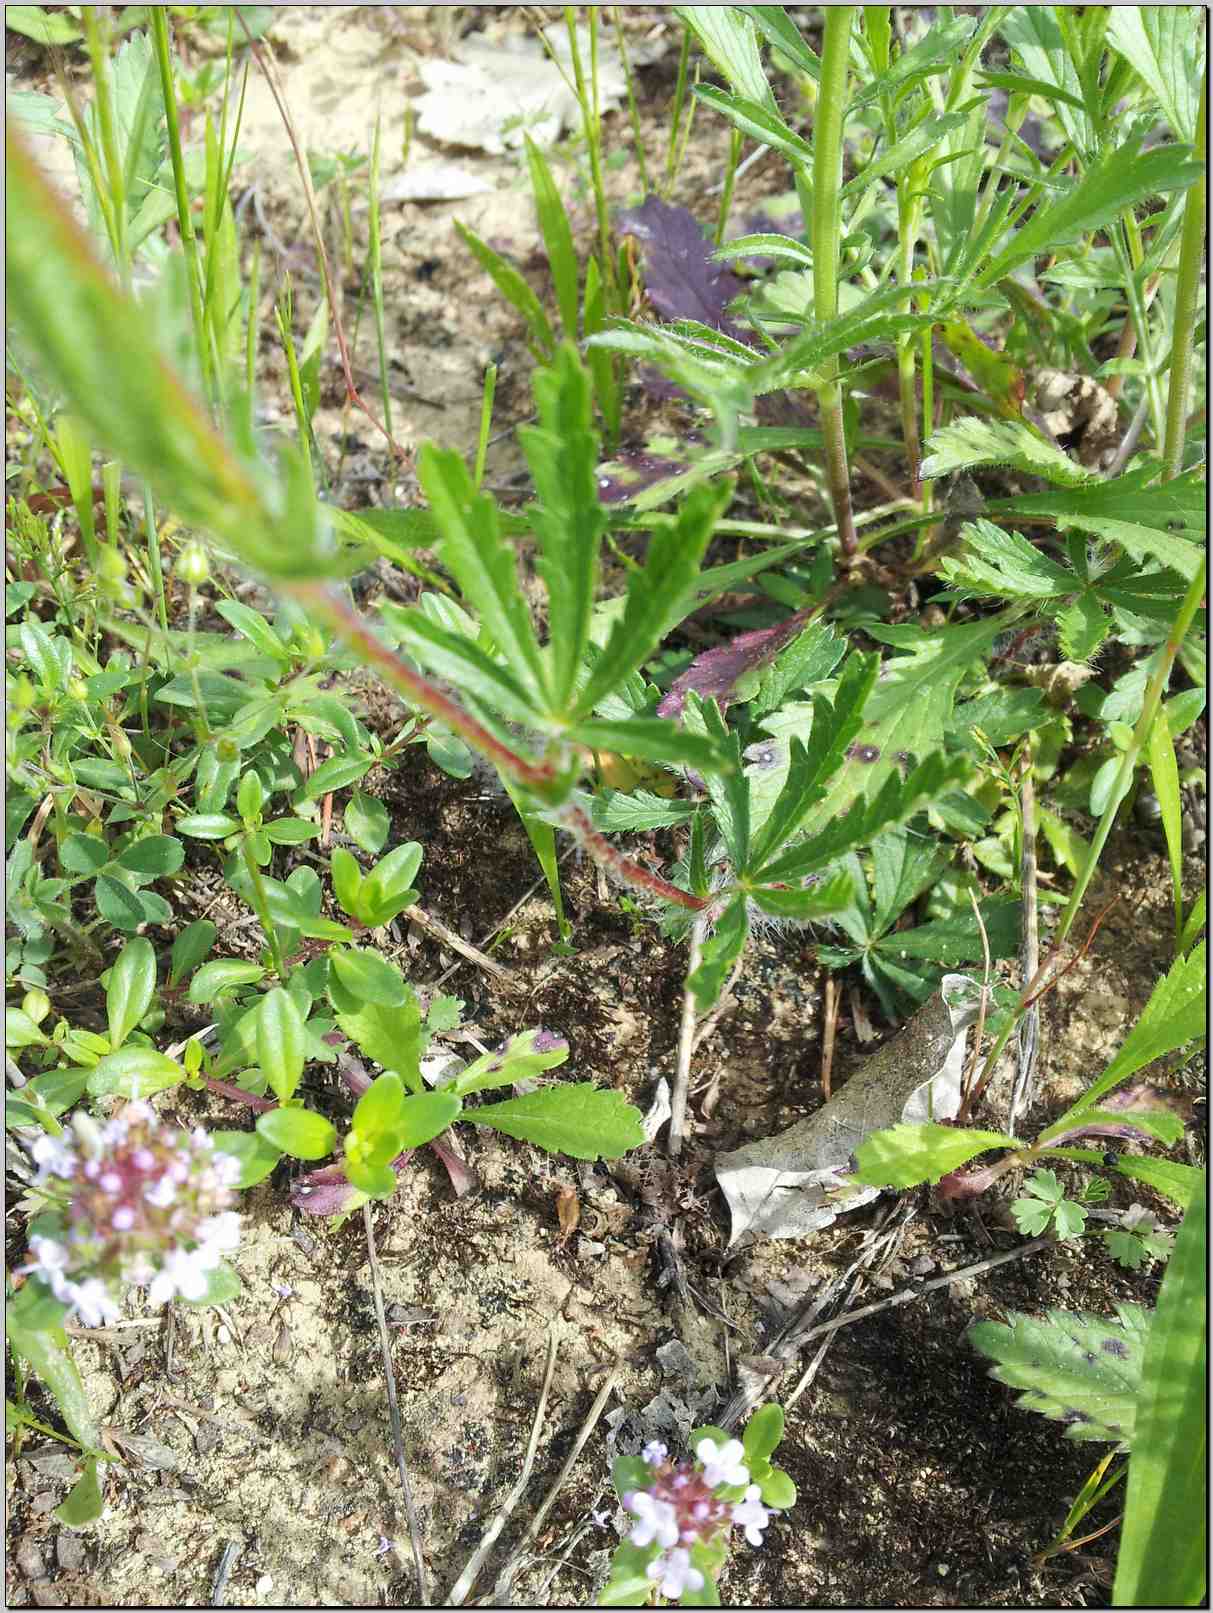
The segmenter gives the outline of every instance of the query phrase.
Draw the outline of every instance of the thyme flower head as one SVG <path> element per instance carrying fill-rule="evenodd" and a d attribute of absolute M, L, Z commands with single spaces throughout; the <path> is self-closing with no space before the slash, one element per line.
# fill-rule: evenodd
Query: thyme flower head
<path fill-rule="evenodd" d="M 73 1136 L 40 1137 L 31 1150 L 39 1170 L 35 1185 L 51 1203 L 49 1213 L 38 1217 L 24 1274 L 40 1279 L 61 1302 L 68 1303 L 87 1327 L 119 1317 L 118 1294 L 123 1283 L 148 1288 L 148 1301 L 155 1307 L 176 1296 L 195 1301 L 206 1295 L 210 1274 L 239 1243 L 239 1216 L 231 1207 L 240 1173 L 239 1161 L 215 1149 L 211 1137 L 200 1127 L 188 1133 L 159 1123 L 152 1106 L 138 1099 L 101 1126 L 85 1114 L 73 1117 Z"/>

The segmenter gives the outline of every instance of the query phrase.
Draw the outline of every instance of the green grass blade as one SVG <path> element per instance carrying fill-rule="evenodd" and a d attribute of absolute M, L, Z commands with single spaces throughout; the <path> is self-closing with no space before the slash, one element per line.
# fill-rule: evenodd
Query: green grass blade
<path fill-rule="evenodd" d="M 1201 1606 L 1206 1592 L 1207 1482 L 1206 1453 L 1207 1329 L 1207 1173 L 1202 1173 L 1201 1186 L 1185 1216 L 1163 1281 L 1146 1348 L 1129 1471 L 1127 1501 L 1113 1594 L 1114 1606 Z"/>
<path fill-rule="evenodd" d="M 549 262 L 565 337 L 576 342 L 578 332 L 579 276 L 577 258 L 567 213 L 548 164 L 541 150 L 526 136 L 526 152 L 538 220 Z"/>
<path fill-rule="evenodd" d="M 527 324 L 531 343 L 541 357 L 549 356 L 556 346 L 555 336 L 543 306 L 522 275 L 461 222 L 455 220 L 455 227 L 460 238 L 493 281 L 501 295 L 520 313 Z"/>
<path fill-rule="evenodd" d="M 1174 747 L 1170 734 L 1165 706 L 1160 706 L 1148 739 L 1146 749 L 1155 794 L 1159 802 L 1172 879 L 1177 949 L 1183 932 L 1182 848 L 1182 813 L 1179 778 Z"/>

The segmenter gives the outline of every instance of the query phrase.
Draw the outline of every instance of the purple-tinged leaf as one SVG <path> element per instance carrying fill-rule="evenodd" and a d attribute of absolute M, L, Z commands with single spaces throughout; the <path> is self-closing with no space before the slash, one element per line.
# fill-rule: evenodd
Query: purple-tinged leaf
<path fill-rule="evenodd" d="M 799 210 L 778 214 L 772 209 L 761 208 L 748 214 L 738 235 L 778 234 L 797 240 L 802 238 L 804 230 L 803 216 Z M 754 273 L 763 273 L 778 266 L 775 258 L 761 254 L 735 260 Z"/>
<path fill-rule="evenodd" d="M 730 271 L 712 259 L 712 248 L 691 211 L 649 196 L 641 208 L 628 209 L 616 216 L 617 234 L 632 235 L 644 244 L 646 293 L 655 310 L 667 320 L 692 319 L 745 341 L 745 336 L 726 314 L 727 305 L 744 290 L 742 284 Z"/>
<path fill-rule="evenodd" d="M 787 641 L 803 628 L 808 612 L 797 612 L 774 626 L 756 629 L 740 635 L 726 644 L 698 656 L 687 670 L 677 678 L 656 709 L 659 717 L 681 716 L 687 692 L 694 692 L 702 698 L 713 698 L 723 708 L 735 700 L 738 681 L 745 675 L 768 665 Z"/>
<path fill-rule="evenodd" d="M 674 476 L 681 475 L 690 469 L 691 460 L 674 458 L 642 450 L 625 450 L 599 467 L 598 495 L 601 503 L 607 505 L 629 501 L 635 498 L 642 492 Z"/>

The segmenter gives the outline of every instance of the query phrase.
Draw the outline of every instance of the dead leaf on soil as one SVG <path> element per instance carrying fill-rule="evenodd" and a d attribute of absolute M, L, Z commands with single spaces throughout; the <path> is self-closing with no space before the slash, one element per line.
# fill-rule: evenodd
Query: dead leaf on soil
<path fill-rule="evenodd" d="M 872 1055 L 820 1111 L 780 1135 L 755 1142 L 720 1157 L 715 1171 L 732 1213 L 731 1247 L 743 1237 L 800 1238 L 835 1221 L 837 1215 L 876 1199 L 879 1188 L 845 1185 L 853 1154 L 870 1133 L 904 1122 L 914 1124 L 950 1119 L 958 1112 L 968 1027 L 976 1021 L 981 987 L 966 975 L 949 974 L 938 991 L 888 1044 Z"/>
<path fill-rule="evenodd" d="M 550 38 L 561 65 L 552 62 L 538 38 L 506 38 L 492 42 L 478 36 L 460 43 L 458 62 L 421 59 L 416 65 L 427 90 L 415 103 L 418 132 L 448 145 L 477 148 L 496 154 L 522 145 L 525 133 L 542 146 L 554 145 L 566 127 L 578 127 L 581 113 L 573 88 L 568 38 L 553 30 Z M 617 53 L 599 44 L 599 105 L 604 112 L 619 106 L 627 88 Z M 589 63 L 589 30 L 578 29 L 578 46 L 583 63 Z"/>

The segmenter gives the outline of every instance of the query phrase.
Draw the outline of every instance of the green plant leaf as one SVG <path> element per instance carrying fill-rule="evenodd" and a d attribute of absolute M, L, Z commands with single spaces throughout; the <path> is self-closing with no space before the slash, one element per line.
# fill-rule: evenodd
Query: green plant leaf
<path fill-rule="evenodd" d="M 567 1041 L 545 1030 L 532 1030 L 511 1037 L 500 1051 L 483 1055 L 461 1072 L 449 1085 L 449 1089 L 462 1097 L 471 1093 L 514 1084 L 534 1077 L 565 1062 L 570 1054 Z"/>
<path fill-rule="evenodd" d="M 794 1482 L 784 1470 L 774 1467 L 760 1482 L 761 1499 L 766 1506 L 786 1511 L 795 1505 L 797 1492 Z"/>
<path fill-rule="evenodd" d="M 18 1049 L 29 1046 L 49 1043 L 50 1039 L 39 1028 L 25 1011 L 20 1009 L 8 1008 L 5 1012 L 5 1048 Z"/>
<path fill-rule="evenodd" d="M 852 1173 L 855 1180 L 869 1186 L 903 1189 L 925 1182 L 934 1183 L 978 1154 L 993 1148 L 1014 1148 L 1018 1146 L 1012 1138 L 996 1132 L 962 1129 L 935 1124 L 916 1125 L 901 1123 L 891 1128 L 869 1134 L 857 1151 L 858 1168 Z"/>
<path fill-rule="evenodd" d="M 188 814 L 176 820 L 175 826 L 181 833 L 191 837 L 207 840 L 221 840 L 240 830 L 241 825 L 239 820 L 226 814 Z"/>
<path fill-rule="evenodd" d="M 374 855 L 381 851 L 388 837 L 390 822 L 387 810 L 382 801 L 362 791 L 355 791 L 344 806 L 343 817 L 346 831 L 358 846 L 369 854 Z"/>
<path fill-rule="evenodd" d="M 270 820 L 263 827 L 263 831 L 270 843 L 276 845 L 299 845 L 319 836 L 321 832 L 321 825 L 294 817 Z"/>
<path fill-rule="evenodd" d="M 216 602 L 215 611 L 250 642 L 263 655 L 280 662 L 287 663 L 290 659 L 290 651 L 266 619 L 257 611 L 235 600 L 227 599 Z"/>
<path fill-rule="evenodd" d="M 406 1097 L 401 1104 L 398 1126 L 399 1147 L 401 1151 L 418 1148 L 445 1130 L 460 1114 L 462 1107 L 461 1100 L 448 1090 L 439 1090 Z"/>
<path fill-rule="evenodd" d="M 578 333 L 578 263 L 568 216 L 548 164 L 541 150 L 528 135 L 524 135 L 527 160 L 536 212 L 548 259 L 565 337 L 570 341 L 576 341 Z"/>
<path fill-rule="evenodd" d="M 201 1004 L 212 1002 L 225 991 L 231 990 L 238 986 L 252 984 L 262 979 L 265 973 L 263 966 L 250 961 L 231 959 L 217 959 L 200 967 L 191 981 L 186 997 L 190 1002 Z"/>
<path fill-rule="evenodd" d="M 111 969 L 106 995 L 110 1048 L 116 1052 L 150 1007 L 156 988 L 156 957 L 151 942 L 142 936 L 127 942 Z"/>
<path fill-rule="evenodd" d="M 761 911 L 773 917 L 799 923 L 827 919 L 850 906 L 854 895 L 852 879 L 848 872 L 843 871 L 820 883 L 803 889 L 792 888 L 752 887 L 749 892 L 750 898 Z"/>
<path fill-rule="evenodd" d="M 747 1464 L 752 1465 L 757 1461 L 768 1461 L 783 1439 L 785 1418 L 782 1406 L 769 1401 L 755 1412 L 746 1426 L 742 1441 Z"/>
<path fill-rule="evenodd" d="M 967 416 L 935 431 L 926 444 L 926 454 L 920 465 L 920 475 L 925 481 L 978 465 L 993 464 L 1010 467 L 1064 486 L 1080 486 L 1093 479 L 1093 474 L 1022 422 Z"/>
<path fill-rule="evenodd" d="M 539 426 L 519 428 L 518 437 L 529 466 L 538 501 L 529 511 L 540 552 L 537 567 L 549 596 L 549 678 L 555 710 L 568 708 L 588 640 L 597 579 L 599 546 L 608 520 L 597 493 L 597 438 L 591 427 L 592 400 L 589 378 L 574 349 L 564 344 L 549 369 L 536 369 L 531 380 L 539 416 Z"/>
<path fill-rule="evenodd" d="M 153 1048 L 144 1046 L 130 1046 L 102 1057 L 89 1073 L 86 1084 L 88 1092 L 94 1097 L 117 1096 L 133 1099 L 146 1097 L 175 1085 L 185 1079 L 185 1071 L 178 1063 Z"/>
<path fill-rule="evenodd" d="M 427 1039 L 422 1030 L 418 1000 L 411 988 L 406 988 L 407 995 L 402 1003 L 391 1007 L 363 1001 L 356 1010 L 336 1014 L 337 1024 L 366 1055 L 384 1068 L 400 1074 L 411 1089 L 420 1090 L 419 1060 Z"/>
<path fill-rule="evenodd" d="M 394 848 L 371 869 L 363 881 L 360 897 L 363 908 L 370 913 L 376 913 L 398 902 L 405 896 L 415 897 L 412 886 L 423 857 L 423 849 L 418 842 L 406 842 Z M 378 917 L 374 923 L 382 923 L 387 921 Z"/>
<path fill-rule="evenodd" d="M 657 518 L 650 532 L 645 568 L 629 573 L 625 603 L 600 656 L 594 661 L 588 678 L 578 694 L 576 710 L 581 715 L 591 711 L 649 658 L 665 634 L 693 604 L 693 591 L 703 555 L 732 490 L 728 483 L 722 487 L 705 485 L 692 489 L 675 518 Z"/>
<path fill-rule="evenodd" d="M 1191 7 L 1181 6 L 1117 6 L 1109 9 L 1105 38 L 1110 47 L 1120 53 L 1148 87 L 1158 101 L 1177 140 L 1191 144 L 1195 139 L 1200 77 L 1196 56 L 1198 29 Z"/>
<path fill-rule="evenodd" d="M 81 1528 L 97 1520 L 103 1511 L 103 1498 L 97 1474 L 98 1458 L 90 1455 L 85 1462 L 83 1472 L 64 1501 L 53 1512 L 53 1516 L 64 1525 L 74 1528 Z"/>
<path fill-rule="evenodd" d="M 351 1121 L 352 1130 L 367 1141 L 383 1133 L 395 1133 L 398 1127 L 401 1109 L 405 1094 L 403 1085 L 398 1075 L 388 1072 L 373 1081 L 357 1102 Z"/>
<path fill-rule="evenodd" d="M 292 804 L 297 806 L 343 788 L 361 779 L 374 764 L 372 758 L 363 753 L 343 756 L 334 756 L 319 765 L 292 798 Z"/>
<path fill-rule="evenodd" d="M 36 5 L 13 5 L 5 7 L 4 26 L 45 46 L 61 46 L 74 43 L 84 38 L 82 32 L 71 17 L 65 14 L 48 12 L 45 7 Z"/>
<path fill-rule="evenodd" d="M 1126 1450 L 1133 1441 L 1143 1356 L 1151 1326 L 1151 1315 L 1137 1305 L 1118 1304 L 1116 1321 L 1094 1315 L 1049 1309 L 1044 1320 L 1013 1311 L 1009 1323 L 980 1322 L 970 1327 L 966 1336 L 971 1346 L 997 1363 L 989 1375 L 1013 1387 L 1028 1391 L 1017 1398 L 1016 1405 L 1067 1424 L 1066 1439 L 1112 1441 Z"/>
<path fill-rule="evenodd" d="M 644 1132 L 640 1111 L 625 1102 L 620 1093 L 599 1089 L 588 1082 L 547 1088 L 467 1112 L 465 1117 L 478 1125 L 490 1127 L 554 1153 L 589 1160 L 617 1158 L 644 1143 Z"/>
<path fill-rule="evenodd" d="M 1145 1346 L 1138 1393 L 1126 1506 L 1113 1595 L 1114 1606 L 1200 1606 L 1207 1590 L 1207 1174 L 1202 1171 L 1199 1187 L 1185 1216 L 1163 1282 Z"/>
<path fill-rule="evenodd" d="M 792 130 L 776 110 L 767 108 L 745 96 L 727 93 L 711 85 L 696 85 L 695 92 L 696 98 L 724 117 L 743 134 L 781 153 L 795 167 L 811 171 L 812 147 Z"/>
<path fill-rule="evenodd" d="M 110 861 L 110 849 L 104 840 L 92 835 L 74 833 L 66 836 L 59 845 L 59 859 L 61 867 L 67 872 L 82 874 L 95 874 Z"/>
<path fill-rule="evenodd" d="M 1122 1155 L 1117 1162 L 1117 1172 L 1133 1180 L 1144 1183 L 1169 1199 L 1182 1210 L 1188 1209 L 1199 1184 L 1200 1173 L 1195 1167 L 1146 1155 Z"/>
<path fill-rule="evenodd" d="M 241 1167 L 241 1174 L 235 1185 L 240 1190 L 256 1185 L 270 1174 L 282 1156 L 281 1151 L 257 1131 L 246 1132 L 230 1130 L 218 1130 L 210 1134 L 215 1149 L 238 1160 Z"/>
<path fill-rule="evenodd" d="M 145 909 L 141 897 L 111 875 L 103 873 L 98 876 L 94 886 L 94 893 L 98 914 L 115 928 L 127 933 L 134 933 L 146 920 Z"/>
<path fill-rule="evenodd" d="M 69 1431 L 87 1453 L 101 1448 L 100 1433 L 92 1412 L 85 1389 L 62 1327 L 57 1325 L 36 1329 L 19 1326 L 10 1307 L 7 1332 L 10 1344 L 32 1367 L 50 1392 Z"/>
<path fill-rule="evenodd" d="M 692 30 L 709 59 L 740 95 L 774 112 L 776 104 L 763 67 L 751 8 L 683 5 L 672 8 L 676 15 Z M 805 56 L 806 49 L 801 42 L 799 56 Z M 754 8 L 770 13 L 778 8 Z"/>
<path fill-rule="evenodd" d="M 308 1160 L 321 1159 L 332 1153 L 337 1141 L 337 1132 L 329 1120 L 309 1109 L 292 1106 L 272 1109 L 259 1115 L 256 1122 L 257 1133 L 274 1148 L 293 1157 Z"/>
<path fill-rule="evenodd" d="M 546 355 L 552 352 L 556 345 L 555 335 L 541 303 L 523 276 L 509 263 L 462 223 L 456 220 L 455 228 L 460 238 L 492 280 L 503 297 L 526 320 L 532 345 Z"/>
<path fill-rule="evenodd" d="M 289 1100 L 297 1088 L 306 1060 L 306 1036 L 303 1019 L 293 995 L 282 987 L 274 987 L 263 996 L 257 1009 L 257 1030 L 256 1035 L 258 1063 L 270 1087 L 282 1102 Z"/>
<path fill-rule="evenodd" d="M 613 751 L 623 756 L 693 767 L 703 772 L 719 772 L 728 768 L 728 759 L 713 738 L 681 730 L 672 720 L 658 718 L 635 718 L 627 720 L 587 719 L 569 728 L 566 737 L 595 751 Z"/>
<path fill-rule="evenodd" d="M 1083 236 L 1111 226 L 1127 208 L 1144 199 L 1186 188 L 1203 177 L 1203 164 L 1189 160 L 1175 147 L 1158 147 L 1143 153 L 1139 136 L 1120 146 L 1106 148 L 1061 195 L 1046 195 L 1029 219 L 1015 230 L 1002 250 L 975 276 L 977 287 L 991 287 L 1041 252 L 1051 253 Z"/>
<path fill-rule="evenodd" d="M 357 1005 L 370 1004 L 387 1008 L 400 1007 L 407 1002 L 412 994 L 399 969 L 377 953 L 361 948 L 333 949 L 329 956 L 330 968 L 340 986 Z"/>
<path fill-rule="evenodd" d="M 169 986 L 175 987 L 187 976 L 191 974 L 199 967 L 214 943 L 218 931 L 212 921 L 201 918 L 193 921 L 182 930 L 174 940 L 170 956 Z"/>

